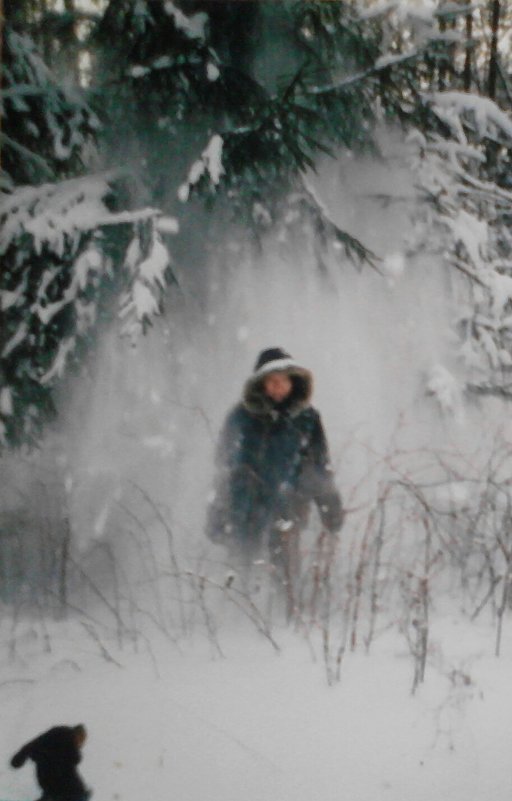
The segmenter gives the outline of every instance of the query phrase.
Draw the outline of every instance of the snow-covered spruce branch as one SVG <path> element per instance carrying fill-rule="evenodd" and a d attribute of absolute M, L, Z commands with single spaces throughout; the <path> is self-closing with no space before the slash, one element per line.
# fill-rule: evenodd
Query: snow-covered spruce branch
<path fill-rule="evenodd" d="M 503 384 L 495 383 L 480 383 L 480 384 L 468 382 L 466 386 L 468 391 L 477 395 L 499 397 L 508 401 L 512 401 L 512 382 Z"/>
<path fill-rule="evenodd" d="M 297 179 L 298 189 L 289 193 L 285 201 L 287 212 L 295 210 L 315 221 L 316 231 L 322 241 L 330 241 L 337 247 L 343 247 L 348 257 L 377 269 L 377 256 L 357 239 L 337 226 L 325 205 L 305 174 L 301 173 Z M 210 139 L 208 144 L 198 159 L 190 167 L 185 182 L 178 188 L 178 198 L 186 203 L 192 190 L 201 183 L 208 186 L 211 192 L 218 188 L 222 178 L 227 172 L 222 162 L 223 146 L 223 137 L 216 133 Z M 272 223 L 272 217 L 262 204 L 258 203 L 253 206 L 253 219 L 260 219 L 266 223 Z M 253 133 L 256 129 L 241 128 L 231 132 L 229 136 L 245 136 L 249 131 Z"/>
<path fill-rule="evenodd" d="M 106 204 L 107 198 L 112 195 L 114 181 L 119 177 L 119 173 L 109 172 L 34 186 L 22 186 L 1 197 L 0 218 L 2 225 L 0 239 L 0 255 L 5 256 L 15 240 L 25 235 L 30 236 L 32 249 L 39 254 L 45 248 L 57 256 L 63 255 L 66 240 L 76 246 L 82 236 L 102 226 L 124 222 L 133 223 L 154 217 L 160 213 L 152 208 L 117 215 L 110 212 Z"/>
<path fill-rule="evenodd" d="M 374 269 L 380 271 L 377 264 L 379 260 L 377 256 L 357 239 L 337 226 L 325 204 L 320 198 L 315 188 L 308 179 L 306 175 L 301 175 L 301 188 L 298 194 L 290 197 L 290 205 L 297 204 L 304 204 L 310 214 L 315 218 L 318 233 L 325 236 L 339 247 L 343 247 L 347 256 L 358 260 L 360 264 L 366 263 Z"/>
<path fill-rule="evenodd" d="M 44 176 L 48 178 L 53 178 L 53 172 L 45 159 L 41 156 L 25 146 L 13 139 L 3 132 L 0 131 L 0 147 L 8 147 L 15 151 L 18 155 L 31 161 L 39 168 Z"/>
<path fill-rule="evenodd" d="M 178 233 L 177 220 L 163 217 L 158 209 L 150 208 L 114 212 L 108 207 L 121 174 L 105 173 L 35 186 L 22 186 L 1 196 L 0 215 L 0 254 L 3 264 L 0 286 L 0 306 L 3 318 L 0 358 L 5 375 L 11 378 L 2 387 L 0 410 L 0 433 L 3 439 L 12 440 L 15 421 L 24 421 L 33 434 L 37 431 L 34 408 L 26 420 L 25 395 L 31 392 L 30 387 L 39 386 L 41 408 L 46 405 L 43 401 L 44 389 L 52 387 L 65 373 L 94 330 L 107 293 L 120 292 L 121 332 L 133 338 L 138 336 L 159 310 L 166 284 L 172 279 L 171 258 L 161 235 Z"/>
<path fill-rule="evenodd" d="M 178 190 L 178 197 L 181 202 L 185 203 L 189 198 L 191 189 L 197 185 L 202 179 L 208 182 L 212 191 L 217 187 L 224 172 L 224 168 L 222 162 L 223 140 L 219 134 L 214 134 L 210 139 L 207 146 L 202 152 L 198 160 L 193 163 L 189 169 L 186 180 L 181 184 Z"/>
<path fill-rule="evenodd" d="M 27 83 L 26 84 L 20 83 L 8 88 L 0 88 L 0 103 L 6 99 L 21 97 L 42 96 L 45 94 L 45 90 L 42 86 L 37 86 Z"/>
<path fill-rule="evenodd" d="M 71 165 L 78 165 L 85 146 L 98 131 L 100 124 L 96 115 L 84 101 L 79 93 L 58 82 L 37 51 L 35 44 L 28 35 L 18 33 L 7 25 L 4 37 L 4 60 L 5 74 L 0 99 L 0 106 L 2 114 L 2 140 L 5 150 L 2 167 L 16 183 L 49 177 L 54 178 L 66 171 L 68 175 L 72 172 Z M 44 160 L 40 161 L 35 158 L 34 153 L 44 153 Z M 11 151 L 23 158 L 16 161 Z M 37 176 L 37 169 L 41 170 L 42 176 Z M 29 164 L 23 162 L 28 158 Z"/>
<path fill-rule="evenodd" d="M 503 201 L 509 208 L 512 207 L 512 192 L 502 188 L 494 183 L 489 181 L 484 181 L 475 177 L 466 171 L 461 171 L 460 177 L 463 184 L 467 184 L 469 190 L 477 190 L 485 197 L 492 199 Z M 469 191 L 459 187 L 459 193 L 465 193 Z"/>
<path fill-rule="evenodd" d="M 420 20 L 426 24 L 431 24 L 434 19 L 440 19 L 447 18 L 451 20 L 455 17 L 460 16 L 464 16 L 478 10 L 480 7 L 478 3 L 460 4 L 450 3 L 436 8 L 432 6 L 420 6 L 416 7 L 415 4 L 406 4 L 405 6 L 398 0 L 379 0 L 370 5 L 362 4 L 356 4 L 355 9 L 357 13 L 357 19 L 360 21 L 370 21 L 390 14 L 394 12 L 398 11 L 402 20 L 405 14 L 410 18 Z"/>
<path fill-rule="evenodd" d="M 206 73 L 209 81 L 214 81 L 219 77 L 218 58 L 215 52 L 207 43 L 207 30 L 208 16 L 204 11 L 189 15 L 169 0 L 162 3 L 163 16 L 171 20 L 177 34 L 181 36 L 185 42 L 193 45 L 192 63 L 197 67 L 198 59 L 206 63 Z M 147 77 L 153 70 L 158 71 L 170 69 L 174 70 L 182 68 L 187 62 L 186 58 L 177 63 L 176 59 L 167 55 L 159 55 L 150 61 L 142 62 L 131 65 L 127 71 L 129 77 L 136 80 Z M 149 17 L 154 25 L 156 19 Z"/>
<path fill-rule="evenodd" d="M 480 141 L 486 138 L 493 138 L 495 129 L 499 131 L 505 136 L 505 141 L 512 145 L 512 121 L 506 113 L 491 99 L 472 93 L 456 91 L 440 91 L 442 92 L 425 93 L 423 97 L 424 101 L 429 104 L 438 118 L 447 125 L 456 139 L 463 144 L 467 143 L 467 139 L 464 129 L 470 117 L 474 127 L 474 132 Z"/>
<path fill-rule="evenodd" d="M 449 115 L 450 133 L 445 140 L 437 134 L 431 137 L 417 134 L 419 149 L 413 168 L 417 176 L 417 185 L 427 203 L 417 211 L 418 223 L 417 230 L 424 239 L 415 244 L 441 254 L 447 266 L 464 278 L 453 285 L 465 296 L 464 306 L 455 325 L 462 338 L 459 353 L 465 373 L 466 390 L 507 398 L 508 374 L 512 365 L 511 339 L 512 321 L 512 270 L 508 255 L 512 241 L 507 213 L 512 207 L 512 192 L 492 178 L 495 174 L 499 177 L 507 167 L 505 159 L 496 168 L 487 160 L 488 134 L 492 135 L 498 122 L 504 130 L 512 130 L 512 122 L 493 102 L 463 93 L 435 93 L 436 100 L 441 99 L 441 116 Z M 477 112 L 480 116 L 478 127 L 473 120 Z M 436 243 L 437 251 L 433 250 L 432 242 Z"/>
<path fill-rule="evenodd" d="M 420 58 L 424 53 L 418 50 L 411 51 L 413 52 L 402 54 L 390 54 L 387 56 L 381 56 L 370 68 L 348 76 L 338 81 L 322 86 L 313 86 L 307 88 L 306 93 L 313 96 L 317 96 L 335 94 L 350 90 L 358 84 L 378 75 L 391 67 L 413 62 Z"/>

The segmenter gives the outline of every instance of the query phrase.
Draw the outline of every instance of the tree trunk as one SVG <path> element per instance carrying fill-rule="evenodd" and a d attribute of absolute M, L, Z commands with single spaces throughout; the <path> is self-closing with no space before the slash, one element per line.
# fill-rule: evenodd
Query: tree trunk
<path fill-rule="evenodd" d="M 465 58 L 463 78 L 464 91 L 468 92 L 471 90 L 472 70 L 472 46 L 473 24 L 473 16 L 471 12 L 466 15 L 466 35 Z"/>
<path fill-rule="evenodd" d="M 3 43 L 4 27 L 5 23 L 4 16 L 3 0 L 0 0 L 0 66 L 3 65 L 3 51 L 2 47 Z M 4 70 L 0 69 L 0 92 L 2 89 L 2 81 L 3 71 Z M 2 115 L 0 115 L 0 136 L 2 131 Z M 1 169 L 1 159 L 2 149 L 0 146 L 0 171 Z M 0 320 L 0 334 L 2 329 L 1 326 L 1 317 Z"/>
<path fill-rule="evenodd" d="M 438 79 L 438 89 L 441 91 L 446 88 L 446 82 L 447 70 L 446 65 L 443 60 L 439 66 Z M 447 26 L 445 18 L 442 15 L 439 19 L 439 29 L 441 34 L 445 34 Z"/>
<path fill-rule="evenodd" d="M 63 30 L 61 37 L 61 42 L 63 53 L 63 62 L 62 67 L 76 85 L 79 81 L 79 52 L 78 47 L 75 16 L 76 12 L 75 4 L 74 0 L 64 0 L 64 5 L 65 13 L 69 16 L 69 20 Z"/>
<path fill-rule="evenodd" d="M 489 61 L 488 84 L 488 97 L 494 100 L 496 96 L 496 88 L 498 69 L 498 37 L 500 14 L 500 0 L 492 0 L 491 7 L 491 44 Z"/>

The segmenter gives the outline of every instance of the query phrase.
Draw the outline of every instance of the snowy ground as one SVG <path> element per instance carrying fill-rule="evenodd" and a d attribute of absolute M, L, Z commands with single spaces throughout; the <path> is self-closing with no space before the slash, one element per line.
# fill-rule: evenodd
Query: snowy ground
<path fill-rule="evenodd" d="M 2 799 L 24 800 L 37 797 L 31 764 L 16 772 L 7 766 L 8 757 L 25 741 L 53 724 L 85 722 L 89 731 L 81 772 L 99 801 L 173 801 L 342 801 L 486 801 L 509 801 L 512 794 L 510 748 L 512 741 L 512 694 L 510 690 L 512 639 L 506 630 L 502 658 L 496 659 L 493 654 L 493 632 L 483 624 L 453 623 L 442 617 L 433 627 L 426 683 L 411 696 L 412 662 L 405 643 L 394 634 L 381 637 L 370 654 L 346 655 L 339 685 L 327 686 L 321 657 L 315 662 L 303 638 L 286 630 L 280 631 L 281 654 L 274 653 L 268 641 L 249 631 L 224 632 L 222 642 L 225 658 L 213 658 L 206 639 L 180 649 L 161 642 L 152 643 L 153 655 L 110 652 L 119 666 L 99 655 L 97 647 L 70 624 L 56 624 L 49 630 L 51 653 L 41 653 L 40 643 L 21 637 L 17 662 L 3 661 L 0 673 L 2 714 L 0 787 Z"/>

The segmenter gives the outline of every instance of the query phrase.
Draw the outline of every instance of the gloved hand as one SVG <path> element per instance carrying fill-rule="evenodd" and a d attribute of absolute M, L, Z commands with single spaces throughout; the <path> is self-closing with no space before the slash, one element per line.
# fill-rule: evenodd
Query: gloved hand
<path fill-rule="evenodd" d="M 232 538 L 232 527 L 229 523 L 227 517 L 226 510 L 222 504 L 218 502 L 218 498 L 214 497 L 208 508 L 205 532 L 208 539 L 217 544 L 224 544 Z"/>
<path fill-rule="evenodd" d="M 343 525 L 345 515 L 343 509 L 340 497 L 338 493 L 334 493 L 320 497 L 316 500 L 321 520 L 324 527 L 332 534 L 337 534 L 341 529 Z"/>

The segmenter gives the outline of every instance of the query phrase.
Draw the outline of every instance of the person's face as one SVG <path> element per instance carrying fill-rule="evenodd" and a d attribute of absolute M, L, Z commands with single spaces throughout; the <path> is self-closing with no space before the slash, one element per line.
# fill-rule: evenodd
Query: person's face
<path fill-rule="evenodd" d="M 291 378 L 285 372 L 271 372 L 263 380 L 263 389 L 266 396 L 276 403 L 281 403 L 290 395 L 293 386 Z"/>

